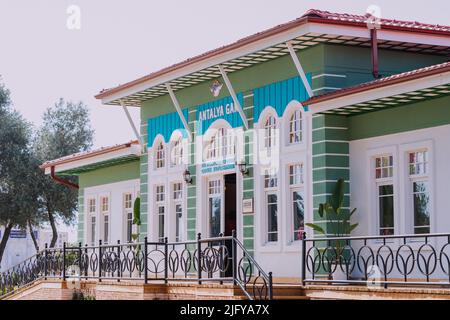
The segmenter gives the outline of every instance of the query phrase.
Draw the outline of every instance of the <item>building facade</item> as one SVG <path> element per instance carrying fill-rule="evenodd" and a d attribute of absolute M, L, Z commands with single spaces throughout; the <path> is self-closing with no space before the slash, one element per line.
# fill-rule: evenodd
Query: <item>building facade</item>
<path fill-rule="evenodd" d="M 450 27 L 381 20 L 381 28 L 374 32 L 366 26 L 367 17 L 335 14 L 313 10 L 300 18 L 115 88 L 103 91 L 96 97 L 106 104 L 141 108 L 141 122 L 135 142 L 48 162 L 43 166 L 49 173 L 52 167 L 58 175 L 79 175 L 79 241 L 84 243 L 133 241 L 138 237 L 157 242 L 180 242 L 196 239 L 199 233 L 204 237 L 230 236 L 235 229 L 237 237 L 265 270 L 272 270 L 277 277 L 298 278 L 300 274 L 301 239 L 304 231 L 311 236 L 315 233 L 304 224 L 313 221 L 333 236 L 332 221 L 318 215 L 319 205 L 328 201 L 338 178 L 345 182 L 344 210 L 358 209 L 352 219 L 359 224 L 352 235 L 426 234 L 450 231 L 450 221 L 446 215 L 445 197 L 449 184 L 450 137 L 449 78 Z M 136 197 L 140 198 L 140 226 L 134 226 L 133 209 Z"/>

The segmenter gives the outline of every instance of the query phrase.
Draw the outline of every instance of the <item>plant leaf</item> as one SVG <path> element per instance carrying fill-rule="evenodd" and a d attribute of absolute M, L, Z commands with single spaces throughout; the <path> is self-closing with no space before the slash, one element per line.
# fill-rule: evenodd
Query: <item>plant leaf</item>
<path fill-rule="evenodd" d="M 357 223 L 355 224 L 350 225 L 349 230 L 349 234 L 357 227 L 358 227 L 359 224 Z"/>
<path fill-rule="evenodd" d="M 324 235 L 326 234 L 326 233 L 323 228 L 318 225 L 311 223 L 306 223 L 306 227 L 307 226 L 311 228 L 315 231 Z"/>
<path fill-rule="evenodd" d="M 318 213 L 321 218 L 323 218 L 325 207 L 326 204 L 321 203 L 320 205 L 319 203 L 319 206 Z"/>
<path fill-rule="evenodd" d="M 332 195 L 331 202 L 331 204 L 335 212 L 342 206 L 344 198 L 344 179 L 340 178 L 336 183 L 335 189 Z"/>

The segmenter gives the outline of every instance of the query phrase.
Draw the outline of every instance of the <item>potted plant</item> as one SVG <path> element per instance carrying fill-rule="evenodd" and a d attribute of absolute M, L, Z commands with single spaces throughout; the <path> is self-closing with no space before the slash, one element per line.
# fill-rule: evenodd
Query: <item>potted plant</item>
<path fill-rule="evenodd" d="M 341 237 L 350 236 L 352 232 L 358 225 L 357 223 L 353 224 L 350 223 L 350 219 L 357 209 L 355 208 L 348 213 L 344 208 L 345 181 L 341 178 L 336 183 L 335 188 L 328 202 L 319 204 L 318 215 L 328 221 L 326 230 L 318 224 L 312 223 L 307 223 L 306 226 L 310 227 L 317 233 L 324 235 L 324 237 L 332 237 L 336 238 Z M 322 249 L 321 254 L 327 254 L 328 258 L 323 259 L 322 267 L 326 268 L 330 278 L 334 280 L 347 280 L 347 273 L 351 272 L 346 269 L 349 262 L 348 252 L 345 251 L 345 245 L 343 241 L 336 240 L 328 242 L 327 249 Z"/>

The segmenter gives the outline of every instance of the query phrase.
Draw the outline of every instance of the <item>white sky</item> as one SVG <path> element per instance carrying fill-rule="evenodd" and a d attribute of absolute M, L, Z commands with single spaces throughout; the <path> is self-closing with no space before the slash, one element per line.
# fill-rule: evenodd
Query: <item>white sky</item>
<path fill-rule="evenodd" d="M 28 120 L 38 124 L 45 108 L 52 105 L 60 97 L 75 101 L 82 100 L 90 107 L 92 124 L 96 130 L 95 147 L 128 141 L 134 137 L 121 108 L 102 106 L 93 96 L 103 88 L 113 87 L 200 53 L 234 41 L 243 37 L 301 16 L 308 8 L 315 8 L 335 12 L 364 14 L 369 5 L 376 4 L 381 8 L 383 17 L 449 25 L 450 0 L 409 1 L 397 0 L 342 0 L 338 1 L 324 0 L 307 1 L 293 0 L 229 0 L 217 1 L 195 0 L 167 0 L 163 1 L 127 0 L 0 0 L 0 73 L 6 86 L 11 90 L 14 104 Z M 81 12 L 81 30 L 69 30 L 66 26 L 68 5 L 79 5 Z M 139 115 L 138 110 L 133 110 L 133 115 L 137 122 Z"/>

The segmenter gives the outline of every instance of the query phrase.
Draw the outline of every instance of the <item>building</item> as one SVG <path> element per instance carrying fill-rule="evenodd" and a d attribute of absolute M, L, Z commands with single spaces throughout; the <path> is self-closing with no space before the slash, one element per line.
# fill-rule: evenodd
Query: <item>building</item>
<path fill-rule="evenodd" d="M 52 239 L 53 233 L 51 229 L 42 229 L 37 231 L 39 248 L 44 249 L 46 244 L 50 245 Z M 55 245 L 55 247 L 60 248 L 62 248 L 64 243 L 69 243 L 68 232 L 66 231 L 58 231 L 57 234 L 57 241 Z"/>
<path fill-rule="evenodd" d="M 13 228 L 11 231 L 10 236 L 6 245 L 0 266 L 0 271 L 3 272 L 21 263 L 32 256 L 36 254 L 36 248 L 29 231 Z M 39 229 L 33 231 L 40 250 L 44 249 L 46 244 L 50 244 L 52 236 L 52 231 L 47 229 Z M 58 240 L 54 247 L 62 248 L 64 242 L 68 242 L 68 232 L 58 231 Z M 4 231 L 2 227 L 0 230 L 0 239 Z"/>
<path fill-rule="evenodd" d="M 344 209 L 358 208 L 352 220 L 360 224 L 351 235 L 372 236 L 449 233 L 450 227 L 445 196 L 449 187 L 450 137 L 450 27 L 413 22 L 382 19 L 374 25 L 367 22 L 369 17 L 311 10 L 298 19 L 256 34 L 117 87 L 100 92 L 96 97 L 106 105 L 141 108 L 141 121 L 136 141 L 49 161 L 42 166 L 50 175 L 79 175 L 79 241 L 94 244 L 101 240 L 108 243 L 132 241 L 135 233 L 154 242 L 195 240 L 199 232 L 204 238 L 235 233 L 246 249 L 265 270 L 273 271 L 275 278 L 301 278 L 302 233 L 315 234 L 304 222 L 315 222 L 332 236 L 332 219 L 325 219 L 318 214 L 319 204 L 328 201 L 338 178 L 345 181 Z M 138 230 L 133 230 L 133 205 L 138 195 L 140 199 L 141 223 Z"/>

